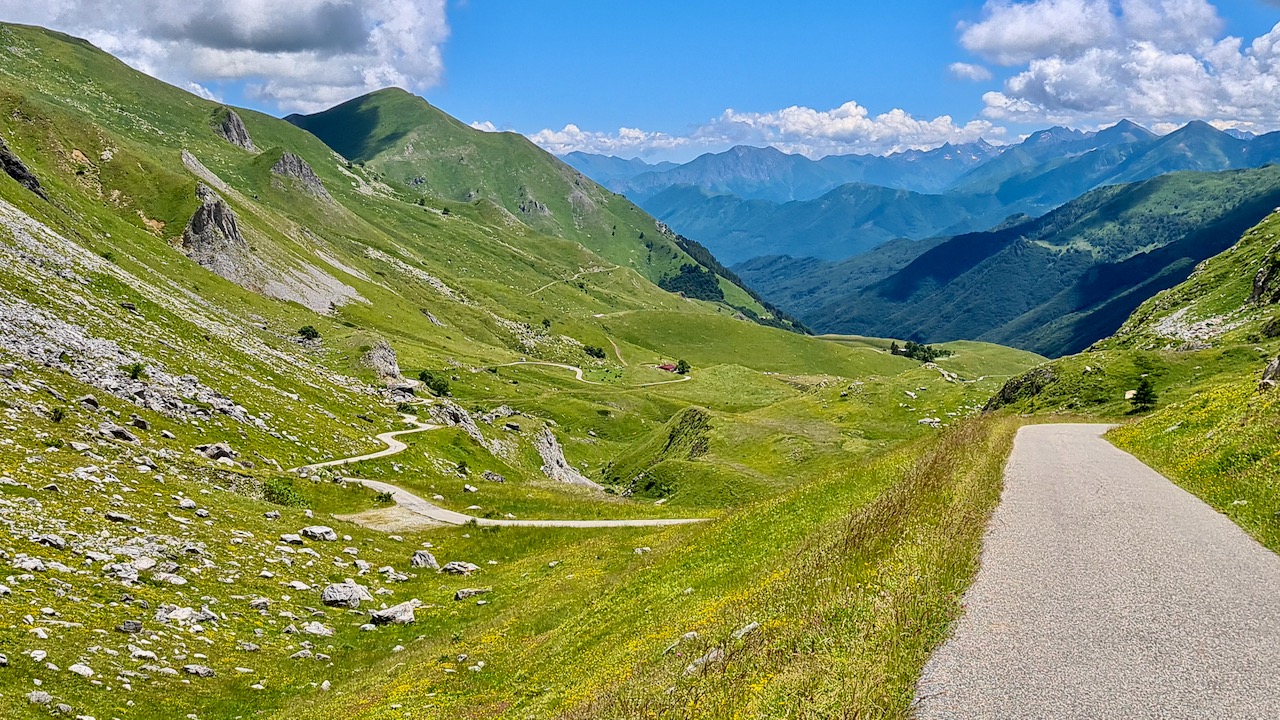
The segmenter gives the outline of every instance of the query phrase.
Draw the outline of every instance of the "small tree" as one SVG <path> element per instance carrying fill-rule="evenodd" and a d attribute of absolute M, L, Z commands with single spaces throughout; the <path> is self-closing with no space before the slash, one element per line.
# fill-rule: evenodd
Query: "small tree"
<path fill-rule="evenodd" d="M 676 365 L 676 371 L 678 374 L 685 375 L 689 373 L 691 369 L 691 365 L 684 359 L 679 359 Z"/>
<path fill-rule="evenodd" d="M 1135 411 L 1144 411 L 1153 409 L 1157 402 L 1157 395 L 1153 385 L 1146 377 L 1140 379 L 1137 389 L 1131 400 L 1131 402 Z"/>
<path fill-rule="evenodd" d="M 320 338 L 320 332 L 312 325 L 305 325 L 298 330 L 298 334 L 305 340 L 316 340 Z"/>
<path fill-rule="evenodd" d="M 546 330 L 550 329 L 552 325 L 552 321 L 548 318 L 544 318 L 541 323 L 542 327 Z"/>
<path fill-rule="evenodd" d="M 587 345 L 583 347 L 585 354 L 591 357 L 603 360 L 606 356 L 606 354 L 602 347 Z"/>

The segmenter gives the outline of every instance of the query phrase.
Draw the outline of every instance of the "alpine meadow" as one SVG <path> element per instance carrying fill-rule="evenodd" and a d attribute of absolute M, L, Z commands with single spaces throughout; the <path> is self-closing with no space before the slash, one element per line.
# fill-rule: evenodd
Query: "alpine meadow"
<path fill-rule="evenodd" d="M 0 674 L 0 716 L 17 719 L 564 719 L 1273 717 L 1280 712 L 1280 110 L 1280 22 L 1275 6 L 1251 0 L 979 0 L 874 8 L 803 3 L 746 14 L 734 4 L 511 6 L 432 0 L 26 3 L 0 1 Z M 876 73 L 876 52 L 905 59 Z"/>

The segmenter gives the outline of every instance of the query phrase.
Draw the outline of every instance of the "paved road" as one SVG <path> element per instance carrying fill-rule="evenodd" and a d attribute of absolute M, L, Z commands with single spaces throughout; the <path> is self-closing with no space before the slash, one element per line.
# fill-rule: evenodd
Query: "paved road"
<path fill-rule="evenodd" d="M 391 493 L 396 504 L 414 518 L 420 518 L 423 526 L 444 524 L 461 525 L 473 522 L 482 526 L 586 528 L 645 527 L 660 527 L 698 523 L 706 519 L 673 519 L 665 518 L 618 520 L 532 520 L 479 518 L 442 508 L 408 491 L 389 483 L 357 478 L 345 478 L 351 482 L 357 482 L 380 493 Z M 382 451 L 308 465 L 293 469 L 306 471 L 349 464 L 391 456 L 404 451 L 408 446 L 396 438 L 403 435 L 440 429 L 444 426 L 421 423 L 415 415 L 401 414 L 406 422 L 412 424 L 413 428 L 379 434 L 375 438 L 388 446 Z M 345 517 L 360 524 L 361 513 Z M 411 522 L 400 524 L 402 530 L 415 524 Z"/>
<path fill-rule="evenodd" d="M 917 720 L 951 719 L 1080 718 L 1280 718 L 1280 558 L 1252 540 L 1228 519 L 1101 438 L 1105 425 L 1042 425 L 1022 429 L 1007 468 L 1005 493 L 988 532 L 980 572 L 965 598 L 966 611 L 950 639 L 933 656 L 917 689 Z"/>

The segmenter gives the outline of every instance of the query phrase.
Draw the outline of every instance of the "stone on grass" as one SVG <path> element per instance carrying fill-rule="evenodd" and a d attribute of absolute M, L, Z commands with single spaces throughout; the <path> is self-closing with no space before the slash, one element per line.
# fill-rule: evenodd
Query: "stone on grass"
<path fill-rule="evenodd" d="M 480 567 L 471 563 L 459 561 L 452 561 L 440 568 L 440 572 L 452 574 L 469 575 L 474 572 L 478 571 Z"/>
<path fill-rule="evenodd" d="M 359 607 L 362 601 L 371 601 L 375 600 L 366 587 L 349 579 L 342 583 L 329 585 L 322 590 L 322 603 L 327 606 L 349 608 L 354 609 Z"/>
<path fill-rule="evenodd" d="M 300 532 L 301 535 L 312 540 L 329 542 L 338 541 L 338 535 L 331 527 L 317 525 L 303 528 Z"/>
<path fill-rule="evenodd" d="M 415 621 L 414 610 L 422 605 L 421 601 L 415 598 L 383 610 L 374 611 L 371 615 L 371 622 L 376 625 L 397 624 L 409 624 Z"/>
<path fill-rule="evenodd" d="M 208 678 L 209 677 L 214 677 L 216 674 L 214 670 L 206 666 L 194 664 L 188 664 L 182 668 L 184 672 L 191 675 Z"/>
<path fill-rule="evenodd" d="M 411 559 L 411 566 L 417 568 L 429 567 L 436 570 L 440 570 L 440 566 L 433 554 L 425 550 L 415 551 Z"/>
<path fill-rule="evenodd" d="M 492 592 L 492 588 L 466 588 L 457 590 L 453 599 L 458 601 L 485 594 Z"/>

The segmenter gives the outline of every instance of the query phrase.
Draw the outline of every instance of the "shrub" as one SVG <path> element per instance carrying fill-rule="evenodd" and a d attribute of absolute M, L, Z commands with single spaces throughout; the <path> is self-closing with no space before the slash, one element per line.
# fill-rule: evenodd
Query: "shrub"
<path fill-rule="evenodd" d="M 469 467 L 467 462 L 464 460 L 458 462 L 456 468 L 458 473 L 464 476 L 469 474 Z"/>
<path fill-rule="evenodd" d="M 442 397 L 450 395 L 450 381 L 447 375 L 429 370 L 424 370 L 419 373 L 419 380 L 434 394 Z"/>
<path fill-rule="evenodd" d="M 315 340 L 320 338 L 320 333 L 313 325 L 305 325 L 298 330 L 298 334 L 305 340 Z"/>
<path fill-rule="evenodd" d="M 304 507 L 308 505 L 307 501 L 297 490 L 290 479 L 278 478 L 268 478 L 263 483 L 263 497 L 266 501 L 279 505 L 289 507 Z"/>
<path fill-rule="evenodd" d="M 594 358 L 603 360 L 606 356 L 605 352 L 602 348 L 597 346 L 588 345 L 583 348 L 585 353 L 589 356 Z"/>
<path fill-rule="evenodd" d="M 145 365 L 136 362 L 124 368 L 124 370 L 132 380 L 138 380 L 143 377 L 145 370 Z"/>
<path fill-rule="evenodd" d="M 51 421 L 55 423 L 61 423 L 67 416 L 67 408 L 59 406 L 54 408 L 51 412 L 50 417 Z"/>

